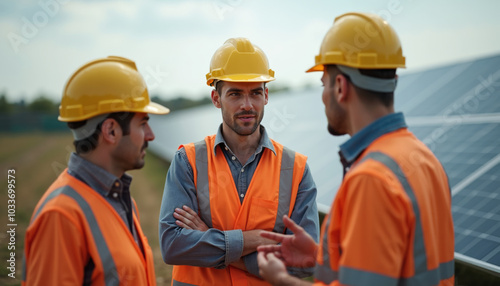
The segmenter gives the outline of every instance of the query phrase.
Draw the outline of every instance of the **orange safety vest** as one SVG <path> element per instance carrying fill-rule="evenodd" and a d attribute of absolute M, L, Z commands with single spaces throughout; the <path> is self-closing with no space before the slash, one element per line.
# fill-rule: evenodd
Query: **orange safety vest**
<path fill-rule="evenodd" d="M 133 221 L 144 250 L 144 255 L 132 236 L 129 229 L 110 204 L 97 192 L 81 181 L 68 174 L 66 169 L 51 186 L 37 205 L 26 233 L 25 243 L 23 275 L 22 285 L 44 285 L 52 283 L 59 285 L 66 283 L 73 285 L 82 285 L 84 269 L 76 266 L 57 265 L 58 262 L 66 263 L 68 257 L 75 260 L 75 265 L 85 265 L 91 258 L 94 264 L 90 285 L 156 285 L 152 251 L 140 226 L 135 201 L 134 206 Z M 74 253 L 65 253 L 56 249 L 47 249 L 53 245 L 42 246 L 37 239 L 41 236 L 50 236 L 65 239 L 67 229 L 57 228 L 55 233 L 44 231 L 44 226 L 47 222 L 46 218 L 55 214 L 59 214 L 81 232 L 83 245 L 75 244 Z M 37 251 L 52 251 L 53 260 L 44 260 L 45 256 L 39 256 Z M 58 255 L 67 259 L 57 259 Z"/>
<path fill-rule="evenodd" d="M 317 285 L 454 285 L 454 235 L 451 208 L 451 195 L 447 175 L 439 162 L 429 149 L 410 132 L 405 128 L 384 135 L 375 140 L 361 155 L 346 174 L 337 194 L 329 214 L 324 220 L 321 232 L 317 263 L 314 275 Z"/>
<path fill-rule="evenodd" d="M 244 231 L 258 229 L 282 233 L 286 232 L 282 217 L 286 214 L 290 216 L 294 206 L 298 190 L 305 168 L 307 157 L 295 152 L 272 140 L 276 155 L 271 150 L 264 148 L 262 156 L 250 183 L 243 203 L 241 203 L 238 194 L 230 169 L 224 155 L 218 146 L 214 155 L 214 147 L 215 135 L 208 136 L 202 141 L 181 146 L 179 148 L 184 147 L 189 161 L 192 167 L 201 219 L 210 227 L 222 230 L 229 230 L 240 229 Z M 265 281 L 253 275 L 231 266 L 222 269 L 177 265 L 173 267 L 173 278 L 172 285 L 233 285 L 237 286 L 270 285 Z"/>

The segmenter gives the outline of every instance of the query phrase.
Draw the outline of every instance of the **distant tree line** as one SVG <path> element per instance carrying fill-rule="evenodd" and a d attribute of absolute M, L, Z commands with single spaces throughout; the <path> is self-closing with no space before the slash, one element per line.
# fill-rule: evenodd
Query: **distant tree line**
<path fill-rule="evenodd" d="M 0 114 L 34 113 L 51 114 L 58 114 L 58 110 L 60 102 L 50 99 L 50 97 L 45 94 L 39 94 L 35 99 L 30 102 L 26 102 L 26 100 L 22 99 L 13 102 L 9 102 L 5 91 L 0 94 Z M 152 95 L 151 100 L 166 106 L 172 111 L 180 110 L 195 107 L 200 105 L 211 104 L 211 99 L 209 95 L 198 99 L 192 99 L 185 96 L 180 96 L 170 99 L 164 99 L 158 95 Z M 289 91 L 290 87 L 277 85 L 273 83 L 269 83 L 269 93 L 271 94 Z"/>
<path fill-rule="evenodd" d="M 44 131 L 63 131 L 67 130 L 66 123 L 57 121 L 57 117 L 60 103 L 50 99 L 47 95 L 41 94 L 33 100 L 29 102 L 23 99 L 16 101 L 9 101 L 7 94 L 4 92 L 0 94 L 0 132 L 21 132 Z M 210 96 L 198 99 L 192 99 L 180 96 L 176 98 L 166 100 L 156 95 L 152 95 L 152 101 L 153 101 L 169 107 L 171 111 L 175 111 L 189 108 L 205 104 L 211 104 Z"/>
<path fill-rule="evenodd" d="M 57 114 L 60 102 L 56 102 L 45 95 L 40 95 L 30 102 L 27 102 L 23 99 L 13 102 L 9 101 L 6 94 L 2 93 L 0 96 L 0 113 L 5 115 L 6 114 L 27 113 L 31 112 L 35 113 L 52 114 Z M 198 99 L 192 99 L 184 97 L 179 97 L 167 100 L 163 99 L 156 95 L 155 95 L 150 99 L 153 101 L 169 107 L 173 111 L 180 110 L 211 103 L 210 97 L 206 97 Z"/>
<path fill-rule="evenodd" d="M 5 93 L 0 94 L 0 113 L 5 114 L 9 114 L 29 112 L 39 112 L 48 114 L 57 113 L 59 103 L 56 103 L 44 95 L 41 95 L 29 103 L 22 99 L 16 102 L 9 102 Z"/>

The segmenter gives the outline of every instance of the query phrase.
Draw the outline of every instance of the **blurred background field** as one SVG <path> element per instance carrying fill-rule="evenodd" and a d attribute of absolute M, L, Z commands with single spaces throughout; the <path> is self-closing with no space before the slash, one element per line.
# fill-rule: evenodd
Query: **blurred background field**
<path fill-rule="evenodd" d="M 0 225 L 0 285 L 21 285 L 22 255 L 24 247 L 24 235 L 34 208 L 42 195 L 49 186 L 66 167 L 69 156 L 73 150 L 72 137 L 69 132 L 38 132 L 31 133 L 0 133 L 0 185 L 2 190 L 0 194 L 0 209 L 2 221 Z M 158 221 L 159 211 L 165 177 L 169 164 L 148 151 L 146 158 L 146 166 L 142 169 L 129 172 L 133 177 L 131 192 L 139 207 L 141 224 L 154 253 L 156 275 L 158 285 L 170 285 L 171 277 L 171 266 L 164 264 L 162 260 L 158 240 Z M 11 252 L 7 247 L 8 239 L 7 232 L 7 172 L 10 168 L 15 170 L 16 208 L 16 279 L 8 278 L 7 260 Z"/>

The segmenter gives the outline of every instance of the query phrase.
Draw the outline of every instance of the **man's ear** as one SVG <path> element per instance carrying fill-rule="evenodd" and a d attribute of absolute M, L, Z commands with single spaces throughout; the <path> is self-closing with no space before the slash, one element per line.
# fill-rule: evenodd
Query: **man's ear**
<path fill-rule="evenodd" d="M 336 77 L 335 82 L 336 80 L 335 89 L 335 95 L 338 103 L 345 103 L 348 99 L 349 91 L 351 87 L 347 78 L 342 74 L 338 74 Z"/>
<path fill-rule="evenodd" d="M 213 103 L 215 107 L 220 108 L 221 108 L 220 101 L 220 96 L 218 92 L 216 91 L 218 90 L 213 89 L 211 93 L 211 95 L 212 103 Z"/>
<path fill-rule="evenodd" d="M 268 101 L 268 89 L 266 86 L 264 90 L 265 100 L 265 105 L 267 105 Z"/>
<path fill-rule="evenodd" d="M 119 125 L 115 119 L 109 118 L 102 123 L 101 130 L 101 134 L 103 138 L 104 141 L 113 144 L 117 142 L 118 142 L 119 138 L 121 135 L 121 129 Z"/>

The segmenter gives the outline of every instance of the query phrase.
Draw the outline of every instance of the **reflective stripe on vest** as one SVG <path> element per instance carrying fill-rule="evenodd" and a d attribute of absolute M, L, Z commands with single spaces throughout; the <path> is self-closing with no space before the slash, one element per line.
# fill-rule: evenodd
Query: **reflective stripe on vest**
<path fill-rule="evenodd" d="M 330 268 L 327 239 L 328 237 L 328 229 L 331 218 L 327 221 L 324 232 L 323 239 L 323 265 L 317 264 L 315 271 L 315 278 L 328 284 L 338 279 L 341 284 L 356 285 L 406 285 L 410 286 L 423 285 L 437 285 L 442 280 L 450 278 L 454 275 L 454 260 L 442 263 L 437 268 L 430 270 L 427 269 L 427 259 L 424 242 L 420 213 L 415 195 L 406 177 L 396 161 L 387 155 L 380 152 L 371 152 L 362 158 L 358 164 L 368 159 L 372 159 L 384 164 L 387 168 L 393 172 L 403 187 L 407 195 L 411 200 L 415 218 L 414 249 L 413 257 L 414 261 L 414 276 L 407 278 L 397 278 L 353 268 L 341 266 L 339 272 L 335 271 Z"/>
<path fill-rule="evenodd" d="M 35 220 L 45 205 L 51 200 L 61 194 L 65 195 L 73 199 L 77 202 L 85 217 L 93 236 L 94 241 L 100 256 L 103 268 L 105 284 L 107 286 L 116 285 L 120 284 L 119 278 L 115 264 L 106 242 L 92 210 L 87 202 L 79 193 L 69 186 L 63 186 L 50 193 L 37 210 L 31 221 Z M 25 259 L 24 258 L 23 269 L 23 281 L 26 281 L 26 272 Z"/>
<path fill-rule="evenodd" d="M 285 229 L 285 226 L 282 220 L 283 215 L 289 215 L 292 192 L 294 164 L 295 160 L 295 152 L 283 146 L 283 151 L 281 163 L 279 189 L 279 197 L 278 210 L 274 226 L 273 231 L 279 233 L 283 233 Z M 210 205 L 210 196 L 209 187 L 207 149 L 206 142 L 203 140 L 198 142 L 194 143 L 196 157 L 197 179 L 197 191 L 199 206 L 201 217 L 206 218 L 205 222 L 209 228 L 213 228 Z"/>
<path fill-rule="evenodd" d="M 284 233 L 285 229 L 285 226 L 282 219 L 285 214 L 289 216 L 289 211 L 291 199 L 292 191 L 294 162 L 295 162 L 295 152 L 291 150 L 284 146 L 283 148 L 280 174 L 279 193 L 279 199 L 278 210 L 274 227 L 272 231 L 279 233 Z"/>
<path fill-rule="evenodd" d="M 211 213 L 210 204 L 209 184 L 208 173 L 208 167 L 207 148 L 206 144 L 204 140 L 194 143 L 195 149 L 196 158 L 197 180 L 197 193 L 201 217 L 205 218 L 205 222 L 209 228 L 213 228 Z"/>

